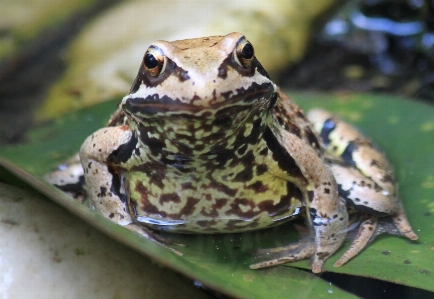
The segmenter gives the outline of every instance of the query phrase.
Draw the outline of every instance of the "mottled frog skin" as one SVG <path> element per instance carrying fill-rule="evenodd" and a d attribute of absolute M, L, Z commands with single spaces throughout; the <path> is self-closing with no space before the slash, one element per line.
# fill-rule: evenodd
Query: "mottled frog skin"
<path fill-rule="evenodd" d="M 225 36 L 216 36 L 170 42 L 156 41 L 148 48 L 129 94 L 122 101 L 106 127 L 97 131 L 87 138 L 80 150 L 80 159 L 84 175 L 86 193 L 93 207 L 109 219 L 147 237 L 153 237 L 151 229 L 188 233 L 212 233 L 239 232 L 275 226 L 291 219 L 302 211 L 312 229 L 312 238 L 282 248 L 259 251 L 272 259 L 250 266 L 255 269 L 312 257 L 312 270 L 317 273 L 322 271 L 324 261 L 342 245 L 349 226 L 347 207 L 362 218 L 358 234 L 350 248 L 334 266 L 340 266 L 364 248 L 373 235 L 379 216 L 390 216 L 401 234 L 411 239 L 417 239 L 407 220 L 403 209 L 396 195 L 393 171 L 385 156 L 354 128 L 322 110 L 313 110 L 307 119 L 300 109 L 278 90 L 254 55 L 254 48 L 241 33 L 232 33 Z M 57 171 L 46 176 L 49 181 L 61 187 L 65 171 Z"/>

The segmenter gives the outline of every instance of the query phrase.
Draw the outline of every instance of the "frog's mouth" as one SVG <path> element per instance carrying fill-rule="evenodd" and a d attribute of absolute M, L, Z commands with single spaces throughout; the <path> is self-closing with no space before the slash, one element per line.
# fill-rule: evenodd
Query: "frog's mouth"
<path fill-rule="evenodd" d="M 188 100 L 183 99 L 182 101 L 178 98 L 172 98 L 166 95 L 153 94 L 149 95 L 131 94 L 125 97 L 121 105 L 123 110 L 129 115 L 140 119 L 158 117 L 165 117 L 184 118 L 202 120 L 206 118 L 218 118 L 218 114 L 236 114 L 241 110 L 254 109 L 257 107 L 268 107 L 275 92 L 275 85 L 270 82 L 260 84 L 254 83 L 247 88 L 240 88 L 234 91 L 227 92 L 223 93 L 219 96 L 214 95 L 211 99 L 202 99 L 196 96 Z"/>

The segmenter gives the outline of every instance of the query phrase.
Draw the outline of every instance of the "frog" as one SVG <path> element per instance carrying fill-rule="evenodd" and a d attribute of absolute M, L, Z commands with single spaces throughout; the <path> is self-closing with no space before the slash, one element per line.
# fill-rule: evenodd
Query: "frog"
<path fill-rule="evenodd" d="M 310 232 L 309 237 L 283 247 L 259 249 L 256 254 L 261 261 L 251 265 L 252 270 L 311 258 L 313 273 L 322 273 L 326 260 L 342 246 L 348 231 L 358 229 L 350 247 L 333 266 L 341 266 L 362 251 L 376 234 L 381 219 L 390 219 L 397 233 L 411 240 L 417 239 L 398 197 L 393 168 L 382 151 L 367 137 L 354 127 L 324 110 L 315 109 L 306 114 L 277 87 L 257 58 L 253 46 L 242 33 L 235 32 L 222 36 L 213 36 L 168 42 L 161 40 L 153 42 L 145 52 L 137 75 L 128 94 L 122 100 L 106 126 L 91 134 L 84 142 L 77 156 L 68 165 L 47 175 L 45 179 L 65 191 L 75 184 L 83 187 L 92 208 L 116 223 L 147 238 L 152 239 L 176 253 L 181 254 L 170 241 L 158 235 L 156 231 L 203 234 L 234 233 L 263 229 L 285 223 L 301 215 L 305 218 Z"/>

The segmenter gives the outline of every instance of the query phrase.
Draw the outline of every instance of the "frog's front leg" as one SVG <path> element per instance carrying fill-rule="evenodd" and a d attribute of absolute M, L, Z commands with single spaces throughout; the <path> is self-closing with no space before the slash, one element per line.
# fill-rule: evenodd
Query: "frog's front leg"
<path fill-rule="evenodd" d="M 85 187 L 87 195 L 92 207 L 111 220 L 149 239 L 153 240 L 177 254 L 182 255 L 180 252 L 166 245 L 174 243 L 161 236 L 155 234 L 147 228 L 135 222 L 128 209 L 126 191 L 125 193 L 123 178 L 123 172 L 127 170 L 127 160 L 134 160 L 135 151 L 137 144 L 137 137 L 130 131 L 128 126 L 121 126 L 117 127 L 108 127 L 98 130 L 86 139 L 80 150 L 80 158 L 83 169 L 86 183 Z"/>
<path fill-rule="evenodd" d="M 132 132 L 124 125 L 119 127 L 108 127 L 98 130 L 87 138 L 80 149 L 80 158 L 84 173 L 86 183 L 85 187 L 88 198 L 93 208 L 100 212 L 102 215 L 123 226 L 128 225 L 132 223 L 132 218 L 127 209 L 125 191 L 123 188 L 121 179 L 122 175 L 120 172 L 123 168 L 109 161 L 111 157 L 126 145 L 130 143 L 133 138 Z"/>
<path fill-rule="evenodd" d="M 332 173 L 312 147 L 308 146 L 305 141 L 299 138 L 295 135 L 286 131 L 280 130 L 274 134 L 280 143 L 294 161 L 294 170 L 299 169 L 301 172 L 295 171 L 291 176 L 298 172 L 304 178 L 296 178 L 300 181 L 305 181 L 305 185 L 300 187 L 304 189 L 305 197 L 305 203 L 307 207 L 307 213 L 314 230 L 314 240 L 303 240 L 297 243 L 274 250 L 268 250 L 272 257 L 274 253 L 278 252 L 277 257 L 271 260 L 251 265 L 253 269 L 272 266 L 302 259 L 313 258 L 312 271 L 315 273 L 321 273 L 324 261 L 334 253 L 341 245 L 344 241 L 348 224 L 348 216 L 345 203 L 339 199 L 337 185 Z M 291 164 L 291 160 L 286 162 Z"/>

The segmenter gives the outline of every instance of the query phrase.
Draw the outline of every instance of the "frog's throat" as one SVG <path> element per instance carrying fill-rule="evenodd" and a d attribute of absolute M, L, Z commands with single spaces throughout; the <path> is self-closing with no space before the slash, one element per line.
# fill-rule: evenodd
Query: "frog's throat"
<path fill-rule="evenodd" d="M 201 139 L 195 137 L 175 134 L 171 135 L 167 132 L 154 128 L 151 133 L 149 127 L 143 127 L 139 123 L 138 135 L 138 139 L 142 145 L 140 157 L 143 159 L 157 161 L 165 161 L 164 163 L 181 167 L 192 167 L 204 162 L 215 161 L 212 167 L 224 166 L 224 161 L 226 161 L 231 157 L 241 158 L 250 151 L 260 151 L 263 145 L 260 141 L 263 137 L 264 132 L 267 127 L 270 117 L 267 115 L 259 114 L 253 116 L 251 121 L 233 129 L 228 129 L 218 134 L 205 136 Z"/>

